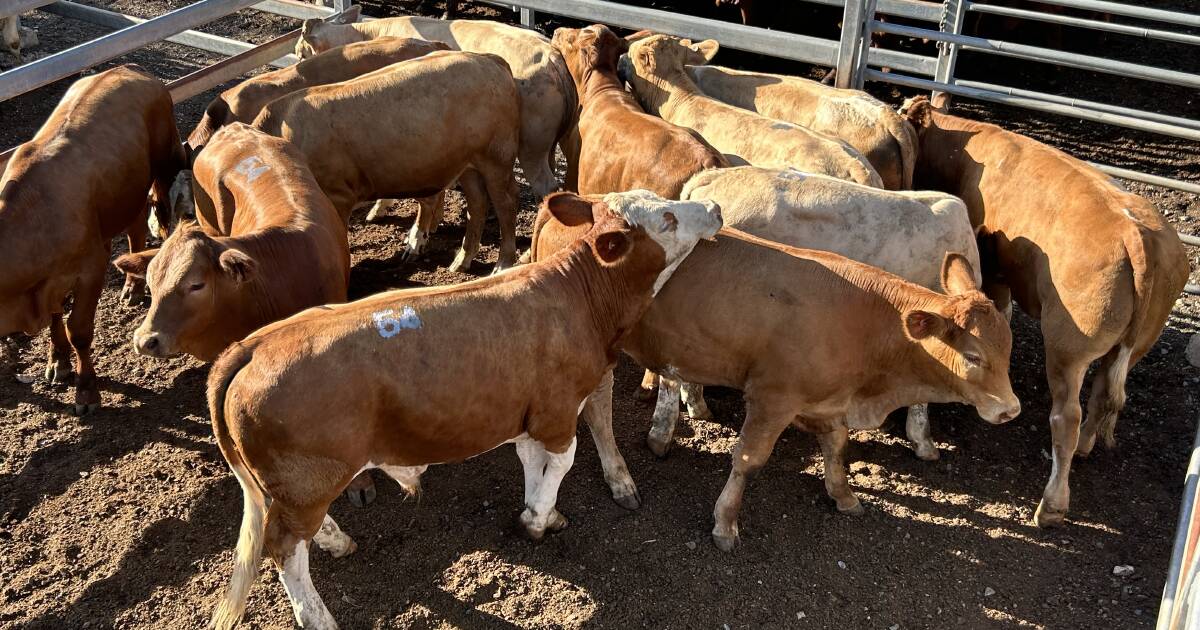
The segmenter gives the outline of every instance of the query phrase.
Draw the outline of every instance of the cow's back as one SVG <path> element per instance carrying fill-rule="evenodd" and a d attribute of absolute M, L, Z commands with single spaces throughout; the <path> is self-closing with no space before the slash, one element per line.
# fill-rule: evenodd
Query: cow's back
<path fill-rule="evenodd" d="M 941 291 L 940 274 L 945 252 L 955 251 L 967 257 L 975 270 L 979 269 L 979 256 L 969 218 L 961 200 L 940 192 L 890 192 L 829 177 L 786 170 L 737 167 L 707 171 L 694 176 L 684 188 L 681 199 L 711 199 L 720 205 L 726 226 L 794 247 L 828 251 L 874 266 L 931 289 Z"/>

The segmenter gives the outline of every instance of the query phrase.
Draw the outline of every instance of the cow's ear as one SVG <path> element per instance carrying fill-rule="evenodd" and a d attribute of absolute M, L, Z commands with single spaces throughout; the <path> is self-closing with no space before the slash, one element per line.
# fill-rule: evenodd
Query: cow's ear
<path fill-rule="evenodd" d="M 129 276 L 137 278 L 145 278 L 148 265 L 154 256 L 158 251 L 158 249 L 150 249 L 134 253 L 128 253 L 121 256 L 114 260 L 113 263 L 116 268 Z"/>
<path fill-rule="evenodd" d="M 640 46 L 635 52 L 631 47 L 630 54 L 634 63 L 634 67 L 639 69 L 648 74 L 653 73 L 656 67 L 654 56 L 652 50 L 647 46 Z"/>
<path fill-rule="evenodd" d="M 218 260 L 221 269 L 239 284 L 245 283 L 251 279 L 256 271 L 257 263 L 250 256 L 239 250 L 230 248 L 224 250 L 220 255 Z"/>
<path fill-rule="evenodd" d="M 302 35 L 307 35 L 313 32 L 317 26 L 323 23 L 323 20 L 319 18 L 311 18 L 303 20 L 301 31 Z"/>
<path fill-rule="evenodd" d="M 941 272 L 941 283 L 945 293 L 949 295 L 959 295 L 979 289 L 975 279 L 975 273 L 972 265 L 966 257 L 956 252 L 948 252 L 945 256 Z"/>
<path fill-rule="evenodd" d="M 631 247 L 631 241 L 627 234 L 619 230 L 604 232 L 598 235 L 593 243 L 593 248 L 598 258 L 605 264 L 613 264 L 625 255 Z"/>
<path fill-rule="evenodd" d="M 912 310 L 904 313 L 904 322 L 905 332 L 909 338 L 915 341 L 919 341 L 928 337 L 940 335 L 947 329 L 948 323 L 944 317 L 936 313 L 920 310 Z"/>
<path fill-rule="evenodd" d="M 719 43 L 715 40 L 709 39 L 697 43 L 693 43 L 688 40 L 684 40 L 684 45 L 701 56 L 706 63 L 712 60 L 719 50 Z"/>
<path fill-rule="evenodd" d="M 569 227 L 594 222 L 593 209 L 593 202 L 569 192 L 556 192 L 546 197 L 544 204 L 546 208 L 554 218 L 564 225 Z"/>

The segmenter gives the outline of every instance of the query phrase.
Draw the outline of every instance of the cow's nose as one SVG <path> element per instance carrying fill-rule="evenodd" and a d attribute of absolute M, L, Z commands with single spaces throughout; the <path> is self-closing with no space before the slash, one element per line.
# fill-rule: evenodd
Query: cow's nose
<path fill-rule="evenodd" d="M 998 423 L 1006 423 L 1016 418 L 1021 413 L 1021 406 L 1019 401 L 1014 403 L 1014 405 L 1004 412 L 999 415 L 998 419 Z"/>
<path fill-rule="evenodd" d="M 152 334 L 139 335 L 135 340 L 135 346 L 138 352 L 144 355 L 151 356 L 158 356 L 158 351 L 160 344 L 159 335 L 151 333 Z"/>

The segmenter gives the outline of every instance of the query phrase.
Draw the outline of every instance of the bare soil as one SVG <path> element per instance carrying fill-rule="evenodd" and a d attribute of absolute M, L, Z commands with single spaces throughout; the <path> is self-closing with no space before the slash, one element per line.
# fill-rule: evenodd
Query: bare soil
<path fill-rule="evenodd" d="M 364 510 L 339 499 L 330 511 L 360 549 L 342 560 L 314 552 L 313 580 L 343 628 L 745 628 L 1147 627 L 1152 624 L 1165 575 L 1186 461 L 1195 428 L 1200 372 L 1183 358 L 1188 336 L 1200 329 L 1200 300 L 1184 297 L 1156 349 L 1132 370 L 1116 448 L 1076 461 L 1069 527 L 1043 532 L 1029 522 L 1049 472 L 1048 394 L 1036 321 L 1017 315 L 1012 379 L 1026 411 L 1005 427 L 988 427 L 965 406 L 937 405 L 932 413 L 942 461 L 927 464 L 912 457 L 899 422 L 853 436 L 850 479 L 868 509 L 862 518 L 841 517 L 825 497 L 816 440 L 794 431 L 785 434 L 768 466 L 750 488 L 741 518 L 743 545 L 732 554 L 722 554 L 709 543 L 710 509 L 724 481 L 744 408 L 737 391 L 712 389 L 709 397 L 717 422 L 686 421 L 669 458 L 657 461 L 642 444 L 651 409 L 633 398 L 641 372 L 627 360 L 617 370 L 614 430 L 642 494 L 643 508 L 628 512 L 611 502 L 585 428 L 576 464 L 561 491 L 559 508 L 572 522 L 567 530 L 536 545 L 522 539 L 514 525 L 522 497 L 519 461 L 507 447 L 461 464 L 430 468 L 421 499 L 406 499 L 397 486 L 379 478 L 378 501 Z M 113 270 L 99 310 L 95 348 L 105 408 L 84 419 L 68 416 L 69 389 L 14 378 L 42 371 L 46 338 L 20 339 L 0 366 L 0 628 L 201 628 L 228 581 L 242 498 L 213 442 L 204 404 L 205 365 L 190 359 L 156 361 L 135 355 L 129 341 L 145 310 L 118 305 L 119 275 Z M 1197 144 L 961 100 L 958 112 L 1004 124 L 1088 158 L 1200 180 Z M 400 243 L 416 209 L 410 201 L 381 226 L 352 219 L 352 298 L 390 288 L 458 282 L 472 277 L 446 271 L 464 229 L 457 193 L 425 259 L 407 265 L 399 261 Z M 1120 79 L 1102 85 L 1053 70 L 1057 81 L 1113 99 L 1195 115 L 1195 96 Z M 0 105 L 0 148 L 30 138 L 70 83 L 63 81 Z M 217 60 L 189 48 L 160 43 L 113 62 L 134 61 L 169 80 Z M 287 628 L 293 623 L 283 590 L 265 568 L 248 606 L 246 628 Z M 24 22 L 40 31 L 39 57 L 100 35 L 105 29 L 35 12 Z M 291 20 L 245 10 L 204 29 L 259 42 L 296 26 Z M 1193 196 L 1130 183 L 1185 231 L 1200 232 L 1200 205 Z M 441 14 L 441 3 L 372 0 L 363 9 L 374 16 L 413 11 Z M 186 0 L 121 0 L 96 4 L 144 16 L 158 15 Z M 212 93 L 179 105 L 177 118 L 186 135 Z M 522 181 L 521 247 L 525 247 L 536 203 Z M 777 63 L 729 53 L 717 63 L 779 67 Z M 496 259 L 494 219 L 485 233 L 485 274 Z M 470 15 L 511 20 L 509 12 L 469 6 Z M 895 103 L 906 93 L 872 84 L 876 94 Z M 1134 565 L 1133 576 L 1114 577 L 1114 565 Z M 683 2 L 638 2 L 686 10 Z M 1157 61 L 1155 50 L 1143 50 L 1142 61 Z M 711 1 L 687 5 L 708 12 Z"/>

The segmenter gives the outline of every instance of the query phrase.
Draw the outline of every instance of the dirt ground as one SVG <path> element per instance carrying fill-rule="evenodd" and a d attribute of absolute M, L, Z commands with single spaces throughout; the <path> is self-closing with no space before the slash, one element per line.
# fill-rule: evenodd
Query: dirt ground
<path fill-rule="evenodd" d="M 1017 315 L 1012 378 L 1025 407 L 1022 416 L 1004 427 L 988 427 L 964 406 L 940 405 L 932 413 L 942 460 L 928 464 L 912 457 L 899 422 L 853 436 L 850 481 L 868 508 L 861 518 L 840 516 L 825 497 L 816 440 L 797 432 L 786 432 L 766 469 L 750 486 L 741 519 L 743 545 L 732 554 L 721 554 L 709 541 L 711 507 L 728 473 L 728 455 L 745 412 L 738 392 L 712 389 L 709 397 L 717 422 L 683 422 L 670 458 L 656 460 L 643 444 L 651 409 L 633 398 L 641 373 L 626 360 L 616 372 L 615 430 L 644 502 L 640 510 L 627 512 L 611 501 L 585 427 L 576 463 L 561 491 L 559 508 L 572 522 L 566 531 L 533 545 L 513 526 L 522 501 L 520 465 L 511 449 L 502 448 L 466 463 L 430 468 L 420 500 L 405 499 L 398 487 L 380 478 L 376 504 L 360 510 L 339 499 L 330 512 L 360 548 L 344 560 L 313 552 L 313 580 L 342 628 L 822 628 L 1147 627 L 1152 625 L 1166 572 L 1183 475 L 1197 417 L 1199 372 L 1183 359 L 1188 336 L 1200 329 L 1200 300 L 1182 297 L 1160 343 L 1131 373 L 1116 449 L 1075 461 L 1069 526 L 1044 532 L 1030 523 L 1049 470 L 1048 397 L 1037 323 Z M 228 581 L 241 511 L 241 494 L 214 445 L 203 400 L 206 367 L 191 359 L 157 361 L 135 355 L 129 341 L 145 310 L 117 305 L 120 278 L 111 270 L 98 318 L 95 348 L 104 408 L 83 420 L 69 416 L 70 389 L 14 378 L 42 371 L 46 336 L 18 340 L 9 362 L 0 359 L 0 628 L 193 628 L 202 627 Z M 959 113 L 1000 122 L 1085 157 L 1200 181 L 1197 144 L 963 101 Z M 361 211 L 352 219 L 352 298 L 390 288 L 450 283 L 470 278 L 446 270 L 463 235 L 458 193 L 425 258 L 411 265 L 399 262 L 400 241 L 416 210 L 410 202 L 383 225 L 366 225 Z M 69 84 L 65 81 L 0 104 L 0 149 L 30 138 Z M 1082 79 L 1085 88 L 1126 103 L 1195 115 L 1195 95 L 1122 80 L 1099 85 Z M 249 603 L 244 628 L 288 628 L 293 622 L 283 590 L 266 567 Z M 217 60 L 191 49 L 160 43 L 115 61 L 135 61 L 168 80 Z M 25 21 L 41 35 L 38 57 L 100 35 L 106 30 L 35 12 Z M 203 29 L 259 42 L 295 26 L 291 20 L 245 10 Z M 1186 232 L 1200 233 L 1200 204 L 1194 196 L 1130 183 Z M 96 4 L 149 17 L 187 0 L 118 0 Z M 215 91 L 178 106 L 179 127 L 186 135 Z M 363 8 L 376 16 L 416 10 L 417 2 L 374 0 Z M 535 204 L 523 182 L 521 246 L 526 247 Z M 493 218 L 485 234 L 486 260 L 474 273 L 490 272 L 497 232 Z M 905 94 L 874 84 L 871 91 L 894 103 Z M 472 8 L 472 15 L 509 19 L 507 12 Z M 1066 82 L 1062 70 L 1029 81 Z M 1116 564 L 1136 567 L 1131 576 L 1113 576 Z M 745 57 L 723 52 L 716 62 L 731 64 Z M 684 3 L 648 2 L 665 9 Z"/>

